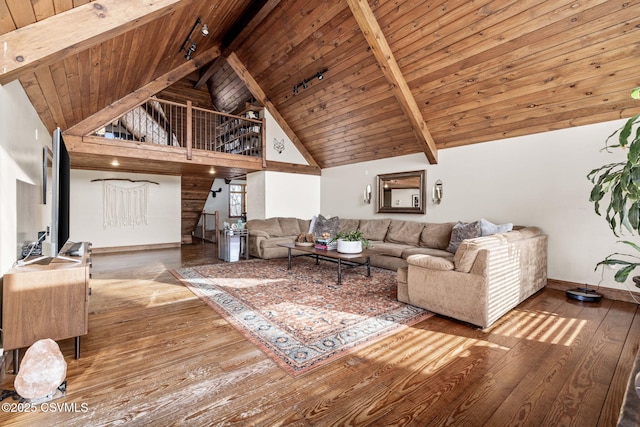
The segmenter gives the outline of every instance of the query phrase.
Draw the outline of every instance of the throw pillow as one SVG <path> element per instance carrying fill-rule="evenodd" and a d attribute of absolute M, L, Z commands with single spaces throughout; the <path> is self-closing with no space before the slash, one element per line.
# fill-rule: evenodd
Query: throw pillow
<path fill-rule="evenodd" d="M 326 218 L 322 215 L 318 215 L 315 225 L 314 229 L 314 233 L 316 237 L 321 237 L 325 232 L 329 233 L 331 238 L 335 237 L 338 231 L 339 225 L 339 217 L 335 216 L 336 217 Z"/>
<path fill-rule="evenodd" d="M 511 231 L 514 228 L 512 223 L 499 224 L 501 225 L 494 224 L 487 220 L 483 218 L 479 220 L 481 231 L 481 236 L 487 236 L 489 235 L 503 233 Z"/>
<path fill-rule="evenodd" d="M 481 232 L 479 220 L 471 223 L 465 223 L 459 222 L 453 227 L 451 235 L 451 239 L 447 248 L 447 251 L 455 254 L 461 242 L 466 239 L 475 238 L 481 236 Z"/>
<path fill-rule="evenodd" d="M 308 233 L 313 234 L 314 234 L 316 222 L 317 222 L 317 217 L 315 214 L 311 219 L 308 231 Z"/>

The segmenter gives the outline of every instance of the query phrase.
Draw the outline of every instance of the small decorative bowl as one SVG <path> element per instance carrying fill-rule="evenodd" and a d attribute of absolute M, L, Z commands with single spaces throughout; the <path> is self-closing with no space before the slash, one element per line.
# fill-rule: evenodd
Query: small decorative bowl
<path fill-rule="evenodd" d="M 312 242 L 295 242 L 295 246 L 309 247 L 314 246 L 314 243 Z"/>

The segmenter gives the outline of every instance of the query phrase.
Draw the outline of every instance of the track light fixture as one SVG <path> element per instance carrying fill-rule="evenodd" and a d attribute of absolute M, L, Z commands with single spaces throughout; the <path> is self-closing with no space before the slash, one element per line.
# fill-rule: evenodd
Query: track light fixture
<path fill-rule="evenodd" d="M 303 89 L 307 89 L 310 81 L 316 78 L 319 80 L 323 80 L 324 76 L 324 72 L 325 74 L 328 70 L 329 69 L 325 69 L 321 71 L 320 71 L 313 76 L 302 80 L 299 84 L 294 85 L 293 90 L 293 94 L 296 95 L 299 93 L 299 88 L 302 87 Z"/>
<path fill-rule="evenodd" d="M 190 39 L 193 33 L 199 24 L 201 27 L 201 32 L 202 36 L 208 36 L 209 30 L 207 24 L 203 24 L 200 17 L 198 17 L 191 30 L 185 39 L 180 48 L 179 52 L 186 50 L 185 56 L 184 56 L 186 60 L 190 60 L 195 52 L 197 47 L 197 43 Z M 189 44 L 189 47 L 186 46 Z"/>

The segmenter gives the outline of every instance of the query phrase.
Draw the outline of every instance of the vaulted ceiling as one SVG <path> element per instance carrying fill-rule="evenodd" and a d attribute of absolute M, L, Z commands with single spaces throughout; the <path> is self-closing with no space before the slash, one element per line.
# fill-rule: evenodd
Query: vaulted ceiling
<path fill-rule="evenodd" d="M 149 86 L 161 99 L 193 101 L 195 105 L 227 112 L 238 110 L 249 100 L 265 104 L 312 164 L 322 168 L 421 152 L 433 163 L 440 149 L 627 117 L 640 111 L 640 104 L 628 97 L 631 89 L 640 85 L 640 3 L 631 1 L 505 0 L 372 1 L 296 0 L 159 0 L 151 2 L 107 0 L 90 2 L 79 0 L 0 0 L 0 47 L 4 47 L 4 56 L 0 56 L 0 85 L 19 79 L 46 127 L 68 129 L 85 122 L 127 96 Z M 211 31 L 207 38 L 194 31 L 197 50 L 188 61 L 180 47 L 199 16 Z M 73 165 L 83 167 L 80 156 Z M 314 77 L 324 70 L 322 81 Z"/>

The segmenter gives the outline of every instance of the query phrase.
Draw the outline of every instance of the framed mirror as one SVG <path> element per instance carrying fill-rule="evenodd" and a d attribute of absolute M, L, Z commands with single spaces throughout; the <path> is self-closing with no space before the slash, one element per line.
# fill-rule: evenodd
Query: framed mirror
<path fill-rule="evenodd" d="M 377 176 L 378 205 L 377 210 L 378 213 L 407 213 L 424 214 L 426 210 L 426 171 L 421 170 L 417 171 L 382 174 Z"/>

